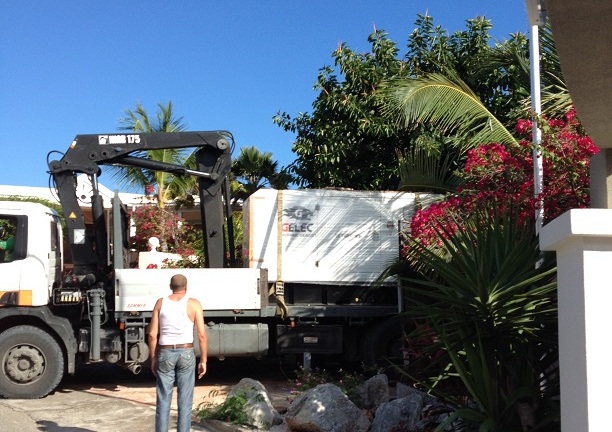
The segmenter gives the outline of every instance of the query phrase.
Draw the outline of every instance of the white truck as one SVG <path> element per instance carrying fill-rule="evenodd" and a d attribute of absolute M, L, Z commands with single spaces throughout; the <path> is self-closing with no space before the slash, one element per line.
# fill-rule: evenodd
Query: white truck
<path fill-rule="evenodd" d="M 236 269 L 231 249 L 232 238 L 227 176 L 231 162 L 231 133 L 214 131 L 161 134 L 120 134 L 78 135 L 60 161 L 48 162 L 67 225 L 65 237 L 57 212 L 36 203 L 0 201 L 0 312 L 0 396 L 11 398 L 39 398 L 54 390 L 65 373 L 74 374 L 78 362 L 112 362 L 139 373 L 148 360 L 147 327 L 155 301 L 168 293 L 169 278 L 180 270 L 189 280 L 189 294 L 202 302 L 206 319 L 210 357 L 249 356 L 259 358 L 289 354 L 332 354 L 369 363 L 394 352 L 401 329 L 391 318 L 401 310 L 401 293 L 392 281 L 372 289 L 373 283 L 387 264 L 399 256 L 401 223 L 408 220 L 424 197 L 409 193 L 318 190 L 259 190 L 244 203 L 244 267 Z M 106 220 L 96 186 L 101 164 L 118 164 L 199 176 L 202 223 L 207 269 L 149 269 L 129 268 L 129 215 L 115 194 L 111 216 Z M 197 148 L 198 169 L 192 170 L 143 158 L 139 151 L 160 148 Z M 75 176 L 81 173 L 89 174 L 93 187 L 89 224 L 75 194 Z M 66 237 L 73 258 L 70 273 L 64 270 L 62 238 Z"/>

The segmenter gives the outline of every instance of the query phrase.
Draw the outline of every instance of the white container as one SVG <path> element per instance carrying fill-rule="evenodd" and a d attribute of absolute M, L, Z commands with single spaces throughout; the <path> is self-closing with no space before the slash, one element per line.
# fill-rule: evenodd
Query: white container
<path fill-rule="evenodd" d="M 253 268 L 267 268 L 269 281 L 324 284 L 367 283 L 374 281 L 389 264 L 398 258 L 400 250 L 399 233 L 409 222 L 416 209 L 416 204 L 432 197 L 428 195 L 393 191 L 363 191 L 316 189 L 287 190 L 261 189 L 247 199 L 244 205 L 244 243 L 243 255 L 247 266 Z"/>

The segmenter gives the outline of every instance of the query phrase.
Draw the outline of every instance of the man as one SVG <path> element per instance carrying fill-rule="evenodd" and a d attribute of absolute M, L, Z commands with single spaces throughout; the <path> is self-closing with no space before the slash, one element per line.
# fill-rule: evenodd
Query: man
<path fill-rule="evenodd" d="M 175 274 L 170 281 L 170 288 L 173 292 L 167 297 L 158 299 L 154 308 L 148 334 L 152 371 L 157 378 L 156 383 L 157 400 L 156 405 L 155 432 L 167 432 L 169 428 L 169 420 L 173 389 L 175 383 L 177 387 L 178 419 L 177 432 L 189 432 L 191 425 L 191 418 L 195 380 L 195 367 L 196 360 L 193 344 L 193 335 L 194 325 L 197 332 L 201 354 L 198 366 L 198 378 L 202 378 L 206 372 L 207 352 L 207 339 L 201 302 L 187 296 L 187 278 L 180 274 Z"/>

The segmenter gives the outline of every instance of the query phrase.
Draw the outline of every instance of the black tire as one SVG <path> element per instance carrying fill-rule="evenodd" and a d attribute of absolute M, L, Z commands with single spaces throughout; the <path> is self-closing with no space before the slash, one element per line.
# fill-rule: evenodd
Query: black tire
<path fill-rule="evenodd" d="M 403 345 L 402 337 L 403 333 L 401 320 L 396 318 L 391 318 L 375 324 L 367 330 L 361 344 L 361 353 L 362 361 L 367 368 L 374 369 L 389 375 L 395 375 L 397 371 L 394 365 L 399 366 L 403 365 L 403 355 L 401 349 Z"/>
<path fill-rule="evenodd" d="M 64 371 L 64 357 L 59 345 L 53 337 L 39 328 L 32 326 L 25 325 L 8 329 L 0 334 L 0 396 L 7 398 L 22 399 L 29 399 L 42 398 L 54 390 L 62 379 Z"/>

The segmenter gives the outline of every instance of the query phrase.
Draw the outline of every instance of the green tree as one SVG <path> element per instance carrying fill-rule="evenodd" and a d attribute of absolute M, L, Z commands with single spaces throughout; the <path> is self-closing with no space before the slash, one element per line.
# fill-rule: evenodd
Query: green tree
<path fill-rule="evenodd" d="M 314 88 L 320 92 L 313 104 L 313 114 L 301 113 L 295 119 L 286 113 L 278 113 L 273 120 L 280 126 L 297 135 L 293 148 L 298 158 L 290 168 L 297 177 L 297 182 L 300 186 L 320 188 L 330 186 L 363 189 L 396 189 L 398 181 L 397 168 L 395 161 L 395 150 L 405 148 L 409 142 L 410 134 L 398 129 L 394 124 L 382 116 L 375 95 L 376 89 L 384 79 L 406 74 L 406 66 L 396 57 L 398 50 L 395 43 L 389 39 L 384 31 L 377 30 L 367 38 L 373 47 L 370 53 L 358 54 L 343 43 L 331 54 L 341 78 L 331 66 L 321 68 Z"/>
<path fill-rule="evenodd" d="M 431 161 L 426 168 L 433 164 L 442 169 L 456 169 L 464 162 L 467 150 L 483 143 L 496 142 L 514 146 L 519 142 L 510 126 L 519 118 L 528 116 L 531 110 L 530 85 L 530 72 L 527 38 L 521 33 L 511 36 L 510 40 L 482 50 L 472 59 L 470 73 L 465 73 L 465 68 L 458 66 L 454 69 L 440 68 L 440 72 L 430 72 L 420 76 L 390 80 L 383 84 L 379 96 L 384 107 L 384 112 L 405 128 L 411 128 L 417 123 L 446 138 L 438 141 L 438 152 L 428 156 Z M 564 82 L 550 27 L 544 27 L 540 33 L 540 60 L 542 72 L 542 100 L 543 116 L 550 118 L 560 118 L 571 109 L 572 102 Z M 422 183 L 420 171 L 424 169 L 423 161 L 407 158 L 399 160 L 402 177 L 402 188 L 411 190 Z M 448 163 L 449 158 L 456 163 Z"/>
<path fill-rule="evenodd" d="M 409 154 L 414 146 L 424 142 L 428 143 L 426 155 L 438 154 L 451 170 L 455 167 L 456 150 L 447 150 L 448 140 L 431 125 L 417 121 L 398 122 L 396 117 L 388 116 L 389 105 L 381 102 L 380 93 L 382 85 L 388 81 L 422 77 L 428 74 L 447 76 L 452 73 L 456 82 L 464 82 L 476 100 L 480 100 L 502 124 L 512 111 L 520 108 L 520 101 L 529 94 L 529 87 L 524 87 L 515 67 L 500 67 L 478 77 L 476 72 L 502 46 L 508 51 L 523 53 L 527 46 L 525 37 L 519 34 L 494 47 L 490 46 L 490 21 L 480 17 L 466 21 L 466 30 L 450 34 L 439 26 L 434 26 L 432 17 L 419 15 L 414 30 L 408 39 L 408 50 L 403 59 L 398 58 L 398 48 L 384 31 L 377 30 L 367 38 L 372 45 L 371 52 L 359 55 L 343 43 L 333 54 L 335 68 L 327 66 L 320 70 L 315 89 L 320 92 L 313 104 L 312 113 L 302 113 L 293 119 L 288 113 L 278 113 L 273 120 L 286 130 L 297 134 L 293 150 L 298 156 L 291 168 L 298 177 L 300 185 L 310 187 L 336 186 L 363 189 L 397 188 L 400 180 L 397 156 Z M 424 179 L 428 173 L 417 173 L 416 178 Z M 460 149 L 463 142 L 457 142 L 453 146 Z M 419 166 L 408 168 L 415 172 Z"/>
<path fill-rule="evenodd" d="M 181 178 L 169 173 L 134 167 L 115 167 L 115 177 L 119 183 L 128 187 L 138 187 L 142 190 L 146 188 L 156 188 L 157 201 L 160 208 L 164 208 L 167 201 L 175 197 L 183 196 L 193 190 L 194 180 L 189 178 Z M 144 107 L 139 103 L 134 110 L 129 109 L 125 110 L 126 117 L 120 119 L 120 130 L 145 133 L 156 132 L 179 132 L 185 130 L 187 125 L 183 123 L 183 118 L 175 115 L 171 100 L 166 105 L 159 103 L 155 122 L 152 121 Z M 140 152 L 139 156 L 156 161 L 183 165 L 188 164 L 189 155 L 185 150 L 177 149 L 153 149 Z"/>

